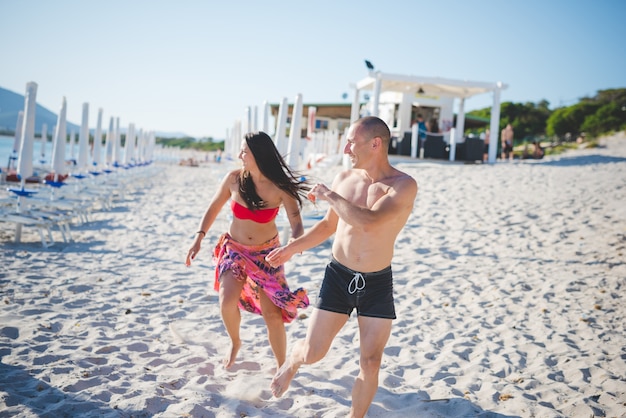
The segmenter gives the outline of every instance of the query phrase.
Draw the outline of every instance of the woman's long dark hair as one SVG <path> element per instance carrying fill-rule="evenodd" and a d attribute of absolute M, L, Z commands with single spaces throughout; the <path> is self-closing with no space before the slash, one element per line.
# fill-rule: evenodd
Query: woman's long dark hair
<path fill-rule="evenodd" d="M 244 138 L 250 151 L 253 155 L 260 172 L 274 184 L 281 189 L 297 200 L 300 207 L 302 207 L 302 201 L 306 198 L 307 194 L 310 189 L 306 180 L 297 173 L 290 169 L 278 151 L 270 136 L 260 131 L 247 133 Z M 239 193 L 249 209 L 254 210 L 263 209 L 266 204 L 257 193 L 256 188 L 251 177 L 248 172 L 242 170 L 239 176 Z"/>

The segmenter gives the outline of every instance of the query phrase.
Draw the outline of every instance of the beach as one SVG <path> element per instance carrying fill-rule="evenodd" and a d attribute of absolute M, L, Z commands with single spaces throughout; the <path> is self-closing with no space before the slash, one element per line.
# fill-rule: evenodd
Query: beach
<path fill-rule="evenodd" d="M 473 164 L 392 157 L 395 166 L 415 177 L 420 188 L 412 214 L 397 240 L 393 266 L 396 315 L 380 371 L 379 387 L 367 417 L 626 417 L 626 136 L 624 132 L 600 140 L 602 147 L 572 151 L 538 160 Z M 0 223 L 0 417 L 346 417 L 350 407 L 350 394 L 358 369 L 359 330 L 354 315 L 336 338 L 326 358 L 315 364 L 301 367 L 285 396 L 276 400 L 269 389 L 275 366 L 262 317 L 242 313 L 242 346 L 236 364 L 227 371 L 221 366 L 230 344 L 220 317 L 211 253 L 220 234 L 227 230 L 229 212 L 224 210 L 204 240 L 202 252 L 189 269 L 183 263 L 200 220 L 225 170 L 237 165 L 211 162 L 194 167 L 163 164 L 144 184 L 129 188 L 109 210 L 94 211 L 89 222 L 72 226 L 73 243 L 59 240 L 50 248 L 43 248 L 36 231 L 24 227 L 21 244 L 13 243 L 14 226 Z M 288 261 L 285 267 L 290 288 L 306 288 L 313 306 L 331 250 L 329 241 Z M 305 336 L 312 305 L 287 327 L 288 347 Z M 339 166 L 310 173 L 310 178 L 330 183 Z"/>

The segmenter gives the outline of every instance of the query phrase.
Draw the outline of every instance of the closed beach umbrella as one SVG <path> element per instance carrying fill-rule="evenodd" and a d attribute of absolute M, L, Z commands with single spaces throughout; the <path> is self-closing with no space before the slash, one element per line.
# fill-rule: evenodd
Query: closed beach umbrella
<path fill-rule="evenodd" d="M 301 136 L 301 129 L 300 131 L 303 107 L 301 94 L 297 94 L 296 97 L 292 112 L 292 118 L 288 145 L 287 158 L 288 165 L 294 170 L 298 170 Z"/>
<path fill-rule="evenodd" d="M 70 159 L 76 161 L 76 137 L 76 133 L 72 130 L 69 137 L 70 152 L 69 157 L 70 155 Z"/>
<path fill-rule="evenodd" d="M 37 84 L 34 82 L 29 82 L 26 86 L 24 120 L 17 167 L 17 173 L 22 182 L 33 174 L 33 159 L 34 131 L 36 102 Z"/>
<path fill-rule="evenodd" d="M 285 157 L 288 149 L 288 145 L 286 135 L 286 125 L 288 113 L 288 100 L 285 96 L 280 103 L 277 124 L 274 140 L 276 146 L 280 154 Z"/>
<path fill-rule="evenodd" d="M 252 120 L 252 131 L 254 132 L 258 131 L 258 107 L 256 106 L 255 105 L 253 109 Z"/>
<path fill-rule="evenodd" d="M 313 106 L 309 106 L 308 108 L 307 129 L 307 138 L 311 140 L 313 139 L 313 135 L 315 131 L 316 116 L 316 112 L 317 108 Z"/>
<path fill-rule="evenodd" d="M 7 166 L 7 170 L 10 170 L 12 166 L 12 161 L 16 160 L 18 151 L 19 151 L 22 133 L 24 112 L 21 109 L 18 113 L 18 116 L 16 124 L 15 135 L 12 149 L 12 153 L 9 157 Z"/>
<path fill-rule="evenodd" d="M 245 112 L 244 123 L 245 124 L 244 129 L 247 134 L 247 132 L 251 132 L 253 131 L 252 122 L 252 111 L 250 106 L 249 106 L 245 108 Z"/>
<path fill-rule="evenodd" d="M 98 167 L 100 165 L 101 161 L 102 130 L 101 126 L 102 122 L 102 116 L 103 110 L 100 108 L 98 111 L 96 130 L 95 129 L 93 148 L 93 155 L 92 159 L 94 167 Z"/>
<path fill-rule="evenodd" d="M 129 166 L 131 163 L 133 158 L 134 158 L 135 130 L 134 124 L 130 123 L 128 128 L 126 136 L 125 144 L 124 149 L 124 165 Z"/>
<path fill-rule="evenodd" d="M 66 174 L 65 156 L 66 136 L 67 138 L 66 127 L 66 98 L 63 97 L 61 108 L 59 112 L 56 129 L 53 141 L 52 158 L 52 170 L 55 174 L 55 181 L 58 181 L 59 176 Z"/>
<path fill-rule="evenodd" d="M 113 148 L 113 165 L 117 165 L 121 163 L 121 141 L 120 126 L 120 120 L 118 116 L 115 122 L 115 130 Z"/>
<path fill-rule="evenodd" d="M 150 163 L 152 162 L 154 158 L 154 154 L 155 142 L 156 140 L 154 131 L 150 131 L 148 139 L 148 147 L 146 155 L 146 161 Z"/>
<path fill-rule="evenodd" d="M 137 136 L 137 145 L 135 155 L 136 159 L 136 163 L 139 164 L 143 163 L 144 161 L 143 155 L 144 151 L 145 136 L 143 130 L 144 129 L 140 129 Z"/>
<path fill-rule="evenodd" d="M 109 127 L 106 135 L 105 144 L 105 159 L 104 161 L 107 166 L 111 166 L 113 161 L 114 133 L 115 135 L 114 128 L 114 118 L 110 117 Z"/>
<path fill-rule="evenodd" d="M 13 146 L 13 151 L 16 155 L 19 152 L 21 139 L 22 135 L 23 124 L 24 114 L 24 110 L 23 112 L 22 110 L 18 112 L 18 118 L 17 118 L 15 134 Z"/>
<path fill-rule="evenodd" d="M 263 118 L 261 130 L 264 132 L 268 133 L 269 131 L 269 117 L 271 110 L 270 108 L 271 106 L 268 101 L 264 101 L 263 104 Z"/>
<path fill-rule="evenodd" d="M 33 158 L 34 136 L 37 84 L 33 82 L 28 82 L 26 87 L 23 122 L 21 132 L 17 165 L 16 169 L 18 177 L 21 181 L 21 190 L 25 192 L 25 180 L 33 174 Z M 16 224 L 15 242 L 19 242 L 21 238 L 22 223 Z M 18 194 L 17 207 L 17 212 L 21 212 L 22 200 L 22 196 Z"/>
<path fill-rule="evenodd" d="M 78 156 L 77 167 L 77 172 L 82 173 L 86 171 L 88 161 L 89 141 L 89 128 L 88 123 L 89 107 L 89 103 L 83 103 L 82 114 L 82 120 L 80 133 L 79 138 Z"/>
<path fill-rule="evenodd" d="M 47 132 L 47 124 L 44 123 L 42 126 L 41 136 L 40 149 L 40 162 L 43 164 L 45 161 L 46 152 Z"/>

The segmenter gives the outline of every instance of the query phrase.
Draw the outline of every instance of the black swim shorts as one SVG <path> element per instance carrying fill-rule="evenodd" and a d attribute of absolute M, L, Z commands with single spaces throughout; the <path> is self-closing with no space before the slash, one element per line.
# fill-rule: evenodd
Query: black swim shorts
<path fill-rule="evenodd" d="M 347 268 L 332 258 L 330 262 L 326 267 L 325 274 L 318 298 L 317 308 L 328 311 L 350 315 L 353 309 L 357 309 L 357 314 L 361 316 L 396 319 L 393 295 L 393 283 L 391 266 L 379 271 L 370 273 L 360 273 Z"/>

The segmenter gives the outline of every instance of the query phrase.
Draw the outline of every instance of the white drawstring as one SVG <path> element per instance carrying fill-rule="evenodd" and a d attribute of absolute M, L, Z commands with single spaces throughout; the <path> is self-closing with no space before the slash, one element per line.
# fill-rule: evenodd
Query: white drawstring
<path fill-rule="evenodd" d="M 362 274 L 358 272 L 355 272 L 353 277 L 348 287 L 348 291 L 350 294 L 354 294 L 356 292 L 365 288 L 365 280 Z"/>

